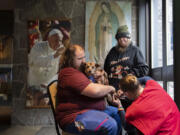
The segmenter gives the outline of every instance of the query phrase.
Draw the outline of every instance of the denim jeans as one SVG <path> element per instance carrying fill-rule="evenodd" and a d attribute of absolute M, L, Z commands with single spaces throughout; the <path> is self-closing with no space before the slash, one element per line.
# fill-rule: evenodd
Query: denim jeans
<path fill-rule="evenodd" d="M 108 106 L 104 111 L 92 110 L 87 111 L 87 112 L 77 115 L 77 116 L 74 123 L 67 125 L 65 129 L 64 130 L 70 133 L 73 133 L 79 135 L 119 135 L 121 131 L 121 126 L 120 115 L 119 117 L 117 108 L 110 106 Z"/>

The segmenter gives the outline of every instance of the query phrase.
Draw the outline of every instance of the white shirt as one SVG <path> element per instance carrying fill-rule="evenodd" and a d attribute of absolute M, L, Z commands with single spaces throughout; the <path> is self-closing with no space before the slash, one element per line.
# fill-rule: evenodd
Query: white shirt
<path fill-rule="evenodd" d="M 28 57 L 29 61 L 29 65 L 28 80 L 28 85 L 30 86 L 34 86 L 39 89 L 42 84 L 47 86 L 51 81 L 58 78 L 58 74 L 57 74 L 59 66 L 59 62 L 60 56 L 56 58 L 54 58 L 55 51 L 54 50 L 50 48 L 48 41 L 43 41 L 36 44 L 32 47 Z"/>

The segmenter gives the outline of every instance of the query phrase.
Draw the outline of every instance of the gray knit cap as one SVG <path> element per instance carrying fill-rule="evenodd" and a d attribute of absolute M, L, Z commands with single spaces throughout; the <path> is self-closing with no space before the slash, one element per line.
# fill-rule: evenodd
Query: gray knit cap
<path fill-rule="evenodd" d="M 119 27 L 117 31 L 116 36 L 115 36 L 117 40 L 120 38 L 125 37 L 130 38 L 130 33 L 128 29 L 128 26 L 127 25 L 123 25 Z"/>

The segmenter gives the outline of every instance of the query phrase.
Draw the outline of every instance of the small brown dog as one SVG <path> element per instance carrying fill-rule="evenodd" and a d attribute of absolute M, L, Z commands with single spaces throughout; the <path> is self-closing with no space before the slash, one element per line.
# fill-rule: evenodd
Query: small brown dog
<path fill-rule="evenodd" d="M 84 72 L 85 73 L 87 77 L 93 76 L 93 78 L 96 71 L 97 66 L 99 65 L 93 62 L 86 62 L 84 65 L 84 69 L 85 67 Z"/>
<path fill-rule="evenodd" d="M 86 61 L 85 66 L 84 72 L 86 75 L 92 82 L 101 84 L 105 85 L 109 85 L 108 77 L 106 72 L 102 69 L 100 65 L 93 62 L 87 62 Z M 107 97 L 105 98 L 107 103 L 107 100 L 109 104 L 110 103 L 112 102 L 112 94 L 107 94 Z"/>
<path fill-rule="evenodd" d="M 107 85 L 109 85 L 108 76 L 106 72 L 100 67 L 100 66 L 99 64 L 96 68 L 96 70 L 94 76 L 95 79 L 97 83 Z"/>
<path fill-rule="evenodd" d="M 87 62 L 86 61 L 85 66 L 84 72 L 86 75 L 92 82 L 106 85 L 109 85 L 107 73 L 102 69 L 100 65 L 93 62 Z"/>

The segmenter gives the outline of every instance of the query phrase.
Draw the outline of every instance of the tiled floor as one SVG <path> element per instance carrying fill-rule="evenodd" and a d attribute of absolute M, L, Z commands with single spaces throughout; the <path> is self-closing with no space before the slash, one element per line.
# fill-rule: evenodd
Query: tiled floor
<path fill-rule="evenodd" d="M 57 135 L 56 132 L 54 125 L 48 126 L 15 126 L 17 125 L 11 126 L 11 113 L 12 111 L 10 107 L 0 106 L 0 135 Z"/>
<path fill-rule="evenodd" d="M 57 135 L 55 128 L 55 126 L 53 125 L 45 126 L 47 125 L 41 126 L 21 126 L 15 125 L 11 126 L 10 123 L 11 125 L 11 116 L 10 118 L 11 113 L 11 109 L 9 108 L 4 108 L 0 107 L 0 135 Z M 124 135 L 124 133 L 122 134 Z"/>
<path fill-rule="evenodd" d="M 32 127 L 28 127 L 16 126 L 12 126 L 14 127 L 4 128 L 4 129 L 0 131 L 0 135 L 35 135 L 36 133 L 39 129 L 39 128 Z"/>
<path fill-rule="evenodd" d="M 47 127 L 42 127 L 38 126 L 34 127 L 30 126 L 11 126 L 13 127 L 8 127 L 0 128 L 0 135 L 57 135 L 55 128 L 53 126 Z M 123 134 L 124 135 L 125 135 L 124 131 Z"/>
<path fill-rule="evenodd" d="M 0 128 L 0 135 L 57 135 L 56 132 L 55 128 L 52 126 L 47 127 L 37 126 L 11 126 L 13 127 L 8 127 Z"/>

